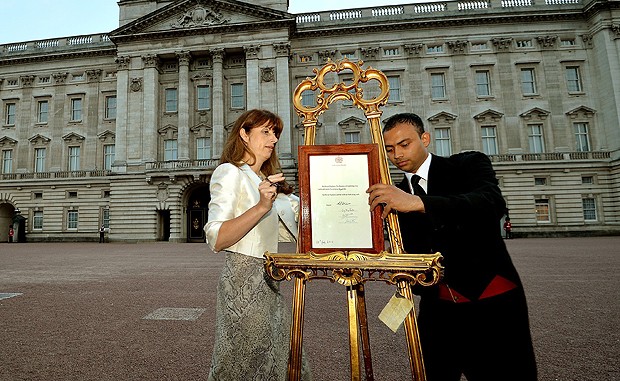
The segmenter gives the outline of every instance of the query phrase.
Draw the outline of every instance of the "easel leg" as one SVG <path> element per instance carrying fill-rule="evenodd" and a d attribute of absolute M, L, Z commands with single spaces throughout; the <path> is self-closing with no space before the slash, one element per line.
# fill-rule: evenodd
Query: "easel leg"
<path fill-rule="evenodd" d="M 371 355 L 370 342 L 368 329 L 367 310 L 366 312 L 364 284 L 359 284 L 355 286 L 357 290 L 358 314 L 363 356 L 366 376 L 366 381 L 374 381 L 374 377 L 373 373 Z"/>
<path fill-rule="evenodd" d="M 302 347 L 303 331 L 304 315 L 305 293 L 305 279 L 300 276 L 296 277 L 294 282 L 293 299 L 292 316 L 290 349 L 288 367 L 288 381 L 300 381 L 301 377 L 302 361 Z"/>
<path fill-rule="evenodd" d="M 357 312 L 357 293 L 353 286 L 347 286 L 348 311 L 349 329 L 350 356 L 351 374 L 351 381 L 361 381 L 360 375 L 359 348 L 359 336 L 358 332 L 359 328 L 359 322 Z"/>
<path fill-rule="evenodd" d="M 415 306 L 407 316 L 404 323 L 404 327 L 406 334 L 407 344 L 409 351 L 410 364 L 414 381 L 426 381 L 425 370 L 424 366 L 416 317 Z M 398 283 L 399 292 L 413 303 L 414 301 L 409 282 L 403 280 Z"/>

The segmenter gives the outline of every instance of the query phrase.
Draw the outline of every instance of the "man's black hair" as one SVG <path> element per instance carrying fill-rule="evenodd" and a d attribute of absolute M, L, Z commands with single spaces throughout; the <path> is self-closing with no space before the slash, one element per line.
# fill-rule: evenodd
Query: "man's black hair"
<path fill-rule="evenodd" d="M 420 136 L 425 132 L 424 127 L 423 121 L 417 114 L 411 113 L 400 113 L 394 115 L 390 117 L 384 122 L 383 133 L 384 133 L 390 130 L 397 124 L 405 123 L 413 125 L 417 130 Z"/>

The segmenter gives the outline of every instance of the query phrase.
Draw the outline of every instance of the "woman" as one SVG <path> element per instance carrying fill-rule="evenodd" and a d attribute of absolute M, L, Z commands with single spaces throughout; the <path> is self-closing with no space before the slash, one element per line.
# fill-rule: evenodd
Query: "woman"
<path fill-rule="evenodd" d="M 277 282 L 267 277 L 263 265 L 263 255 L 266 251 L 278 252 L 278 241 L 295 242 L 297 235 L 299 199 L 292 194 L 292 188 L 281 173 L 275 147 L 283 127 L 283 121 L 276 115 L 266 110 L 249 110 L 239 117 L 233 127 L 222 154 L 220 164 L 213 173 L 210 184 L 211 200 L 209 204 L 208 221 L 204 228 L 207 242 L 214 252 L 225 251 L 226 258 L 218 286 L 216 317 L 216 337 L 210 371 L 208 379 L 225 381 L 246 380 L 286 380 L 287 368 L 290 332 L 290 318 Z M 311 378 L 308 367 L 304 360 L 302 376 L 305 381 Z"/>

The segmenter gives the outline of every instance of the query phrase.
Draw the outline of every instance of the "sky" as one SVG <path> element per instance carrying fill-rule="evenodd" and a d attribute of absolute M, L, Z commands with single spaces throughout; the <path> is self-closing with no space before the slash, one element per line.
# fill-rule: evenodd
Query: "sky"
<path fill-rule="evenodd" d="M 118 0 L 0 0 L 0 14 L 2 15 L 0 25 L 0 44 L 37 40 L 60 37 L 105 33 L 117 28 L 119 15 Z M 385 5 L 409 4 L 423 1 L 419 0 L 400 1 L 396 0 L 340 0 L 336 2 L 332 0 L 289 0 L 289 12 L 297 14 L 318 11 L 369 7 Z M 251 0 L 246 1 L 252 4 Z"/>

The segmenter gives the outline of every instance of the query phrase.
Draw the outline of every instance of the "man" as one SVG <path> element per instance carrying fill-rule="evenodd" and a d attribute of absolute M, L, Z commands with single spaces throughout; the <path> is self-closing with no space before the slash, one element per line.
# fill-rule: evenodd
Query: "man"
<path fill-rule="evenodd" d="M 464 152 L 447 158 L 429 154 L 430 134 L 424 131 L 423 122 L 416 114 L 405 113 L 392 116 L 386 122 L 383 130 L 385 146 L 389 160 L 406 174 L 399 185 L 374 184 L 368 190 L 371 210 L 382 204 L 384 218 L 391 212 L 397 211 L 405 252 L 415 254 L 440 252 L 443 256 L 444 276 L 439 285 L 428 287 L 416 286 L 415 292 L 421 296 L 418 324 L 427 381 L 460 381 L 462 373 L 470 381 L 503 381 L 510 380 L 529 381 L 538 379 L 530 332 L 527 306 L 522 284 L 502 238 L 500 221 L 506 209 L 491 163 L 487 156 L 479 152 Z M 420 177 L 419 183 L 409 181 L 415 174 Z"/>
<path fill-rule="evenodd" d="M 102 224 L 99 230 L 99 243 L 105 243 L 105 226 Z"/>

